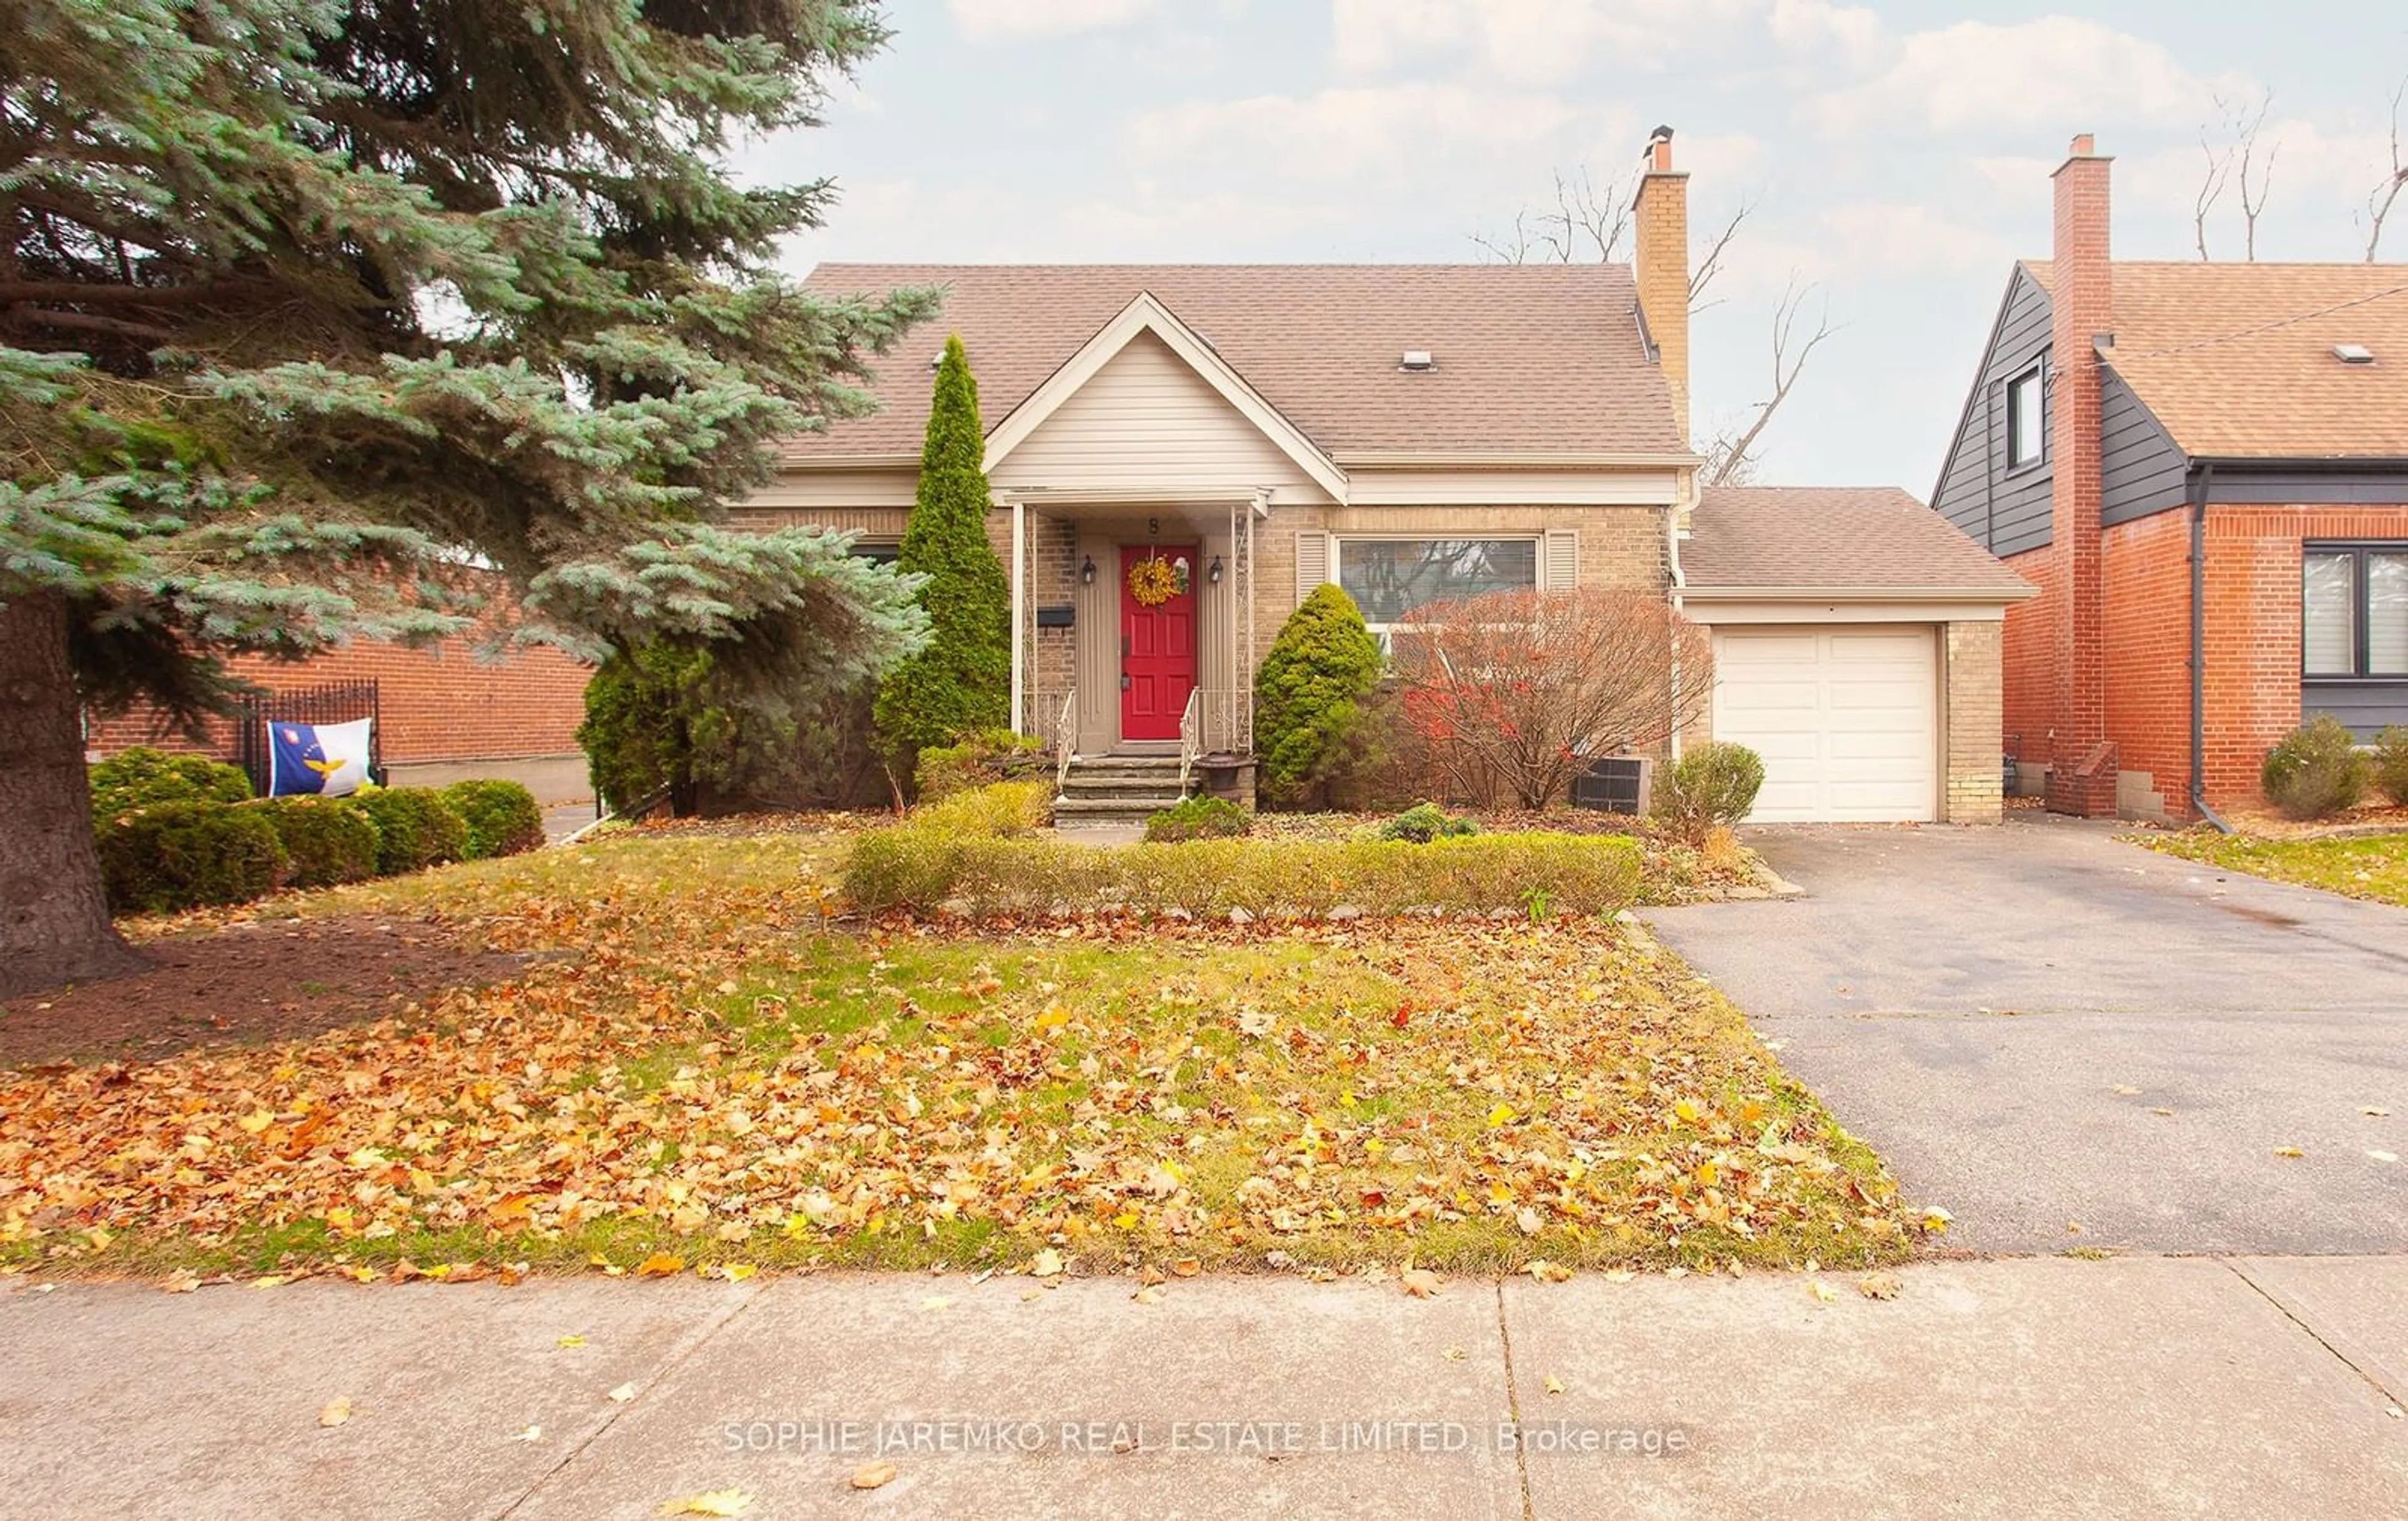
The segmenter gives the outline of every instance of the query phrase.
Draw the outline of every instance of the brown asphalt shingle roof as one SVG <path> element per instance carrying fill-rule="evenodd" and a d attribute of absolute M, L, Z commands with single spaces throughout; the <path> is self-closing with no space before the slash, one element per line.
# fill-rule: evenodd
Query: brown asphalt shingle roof
<path fill-rule="evenodd" d="M 1813 589 L 1968 593 L 1997 592 L 2001 599 L 2029 595 L 2034 588 L 1938 513 L 1897 488 L 1707 487 L 1692 515 L 1692 535 L 1680 551 L 1684 582 L 1696 588 L 1779 591 Z"/>
<path fill-rule="evenodd" d="M 2186 452 L 2195 456 L 2282 459 L 2408 457 L 2408 265 L 2117 262 L 2113 266 L 2115 342 L 2107 361 Z M 2372 366 L 2344 365 L 2332 352 L 2338 343 L 2360 343 L 2375 352 Z M 2024 261 L 2043 289 L 2052 283 L 2050 261 Z"/>
<path fill-rule="evenodd" d="M 1637 325 L 1634 279 L 1627 265 L 821 265 L 805 282 L 815 293 L 847 295 L 932 284 L 948 289 L 942 313 L 882 361 L 874 387 L 882 411 L 789 442 L 789 458 L 918 452 L 931 400 L 928 361 L 949 331 L 962 335 L 979 383 L 983 419 L 990 431 L 1140 294 L 1148 292 L 1211 345 L 1254 388 L 1327 452 L 1376 451 L 1684 454 L 1661 369 L 1646 358 Z M 1406 374 L 1398 361 L 1405 350 L 1432 351 L 1435 369 Z"/>

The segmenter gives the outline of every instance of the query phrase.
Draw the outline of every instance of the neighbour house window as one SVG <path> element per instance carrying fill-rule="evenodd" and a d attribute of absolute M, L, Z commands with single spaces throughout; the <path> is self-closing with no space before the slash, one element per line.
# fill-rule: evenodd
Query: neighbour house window
<path fill-rule="evenodd" d="M 857 539 L 852 549 L 852 557 L 876 565 L 893 565 L 899 557 L 899 541 L 890 540 L 879 541 Z"/>
<path fill-rule="evenodd" d="M 1499 592 L 1535 589 L 1539 583 L 1537 538 L 1348 538 L 1334 542 L 1335 578 L 1358 605 L 1369 625 L 1385 640 L 1391 626 L 1412 611 L 1428 604 Z"/>
<path fill-rule="evenodd" d="M 2045 441 L 2045 398 L 2042 366 L 2036 366 L 2014 378 L 2009 384 L 2007 395 L 2008 468 L 2015 468 L 2037 463 L 2042 456 Z"/>
<path fill-rule="evenodd" d="M 2309 548 L 2302 558 L 2302 669 L 2310 677 L 2349 678 L 2354 677 L 2408 678 L 2408 542 L 2393 545 Z"/>

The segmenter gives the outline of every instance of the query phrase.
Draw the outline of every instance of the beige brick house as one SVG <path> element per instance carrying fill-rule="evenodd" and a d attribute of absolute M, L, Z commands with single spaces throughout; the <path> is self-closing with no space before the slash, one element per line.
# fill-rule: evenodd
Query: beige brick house
<path fill-rule="evenodd" d="M 809 284 L 830 295 L 937 285 L 947 293 L 941 320 L 876 378 L 879 412 L 791 442 L 780 480 L 745 509 L 752 521 L 855 528 L 869 552 L 899 540 L 911 501 L 940 334 L 960 333 L 980 385 L 995 503 L 989 532 L 1012 579 L 1015 643 L 1010 721 L 1076 757 L 1246 756 L 1252 748 L 1252 680 L 1258 660 L 1295 605 L 1325 581 L 1349 591 L 1377 631 L 1423 603 L 1501 588 L 1639 587 L 1684 599 L 1685 543 L 1719 544 L 1718 513 L 1776 537 L 1828 504 L 1810 494 L 1700 494 L 1688 429 L 1685 179 L 1658 139 L 1636 200 L 1637 265 L 822 265 Z M 1998 806 L 1996 625 L 2004 605 L 2031 590 L 1902 493 L 1848 496 L 1846 571 L 1816 568 L 1812 586 L 1701 585 L 1685 609 L 1717 628 L 1718 658 L 1755 675 L 1716 693 L 1714 727 L 1768 755 L 1765 818 L 1996 818 Z M 1151 558 L 1169 563 L 1176 593 L 1149 607 L 1129 591 L 1130 567 Z M 1934 535 L 1946 543 L 1947 585 L 1932 584 Z"/>

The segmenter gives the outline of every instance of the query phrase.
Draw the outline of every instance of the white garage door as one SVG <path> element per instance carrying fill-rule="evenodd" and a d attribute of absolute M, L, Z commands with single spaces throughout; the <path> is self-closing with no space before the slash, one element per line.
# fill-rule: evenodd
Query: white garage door
<path fill-rule="evenodd" d="M 1713 717 L 1713 738 L 1743 743 L 1763 756 L 1767 777 L 1750 822 L 1918 822 L 1935 819 L 1939 789 L 1936 638 L 1930 625 L 1868 625 L 1772 630 L 1727 629 L 1715 633 L 1716 680 Z"/>

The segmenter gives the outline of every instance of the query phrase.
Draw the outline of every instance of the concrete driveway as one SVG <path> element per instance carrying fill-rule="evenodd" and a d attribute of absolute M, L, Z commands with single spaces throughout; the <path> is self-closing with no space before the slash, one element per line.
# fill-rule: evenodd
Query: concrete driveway
<path fill-rule="evenodd" d="M 1894 1166 L 1911 1199 L 1953 1212 L 1952 1241 L 1975 1250 L 2024 1252 L 2090 1246 L 2168 1252 L 2408 1252 L 2408 911 L 2221 872 L 2117 842 L 2110 826 L 2026 815 L 1998 829 L 1801 828 L 1766 831 L 1749 840 L 1806 897 L 1666 910 L 1650 915 L 1658 934 L 1738 1002 L 1792 1070 Z"/>

